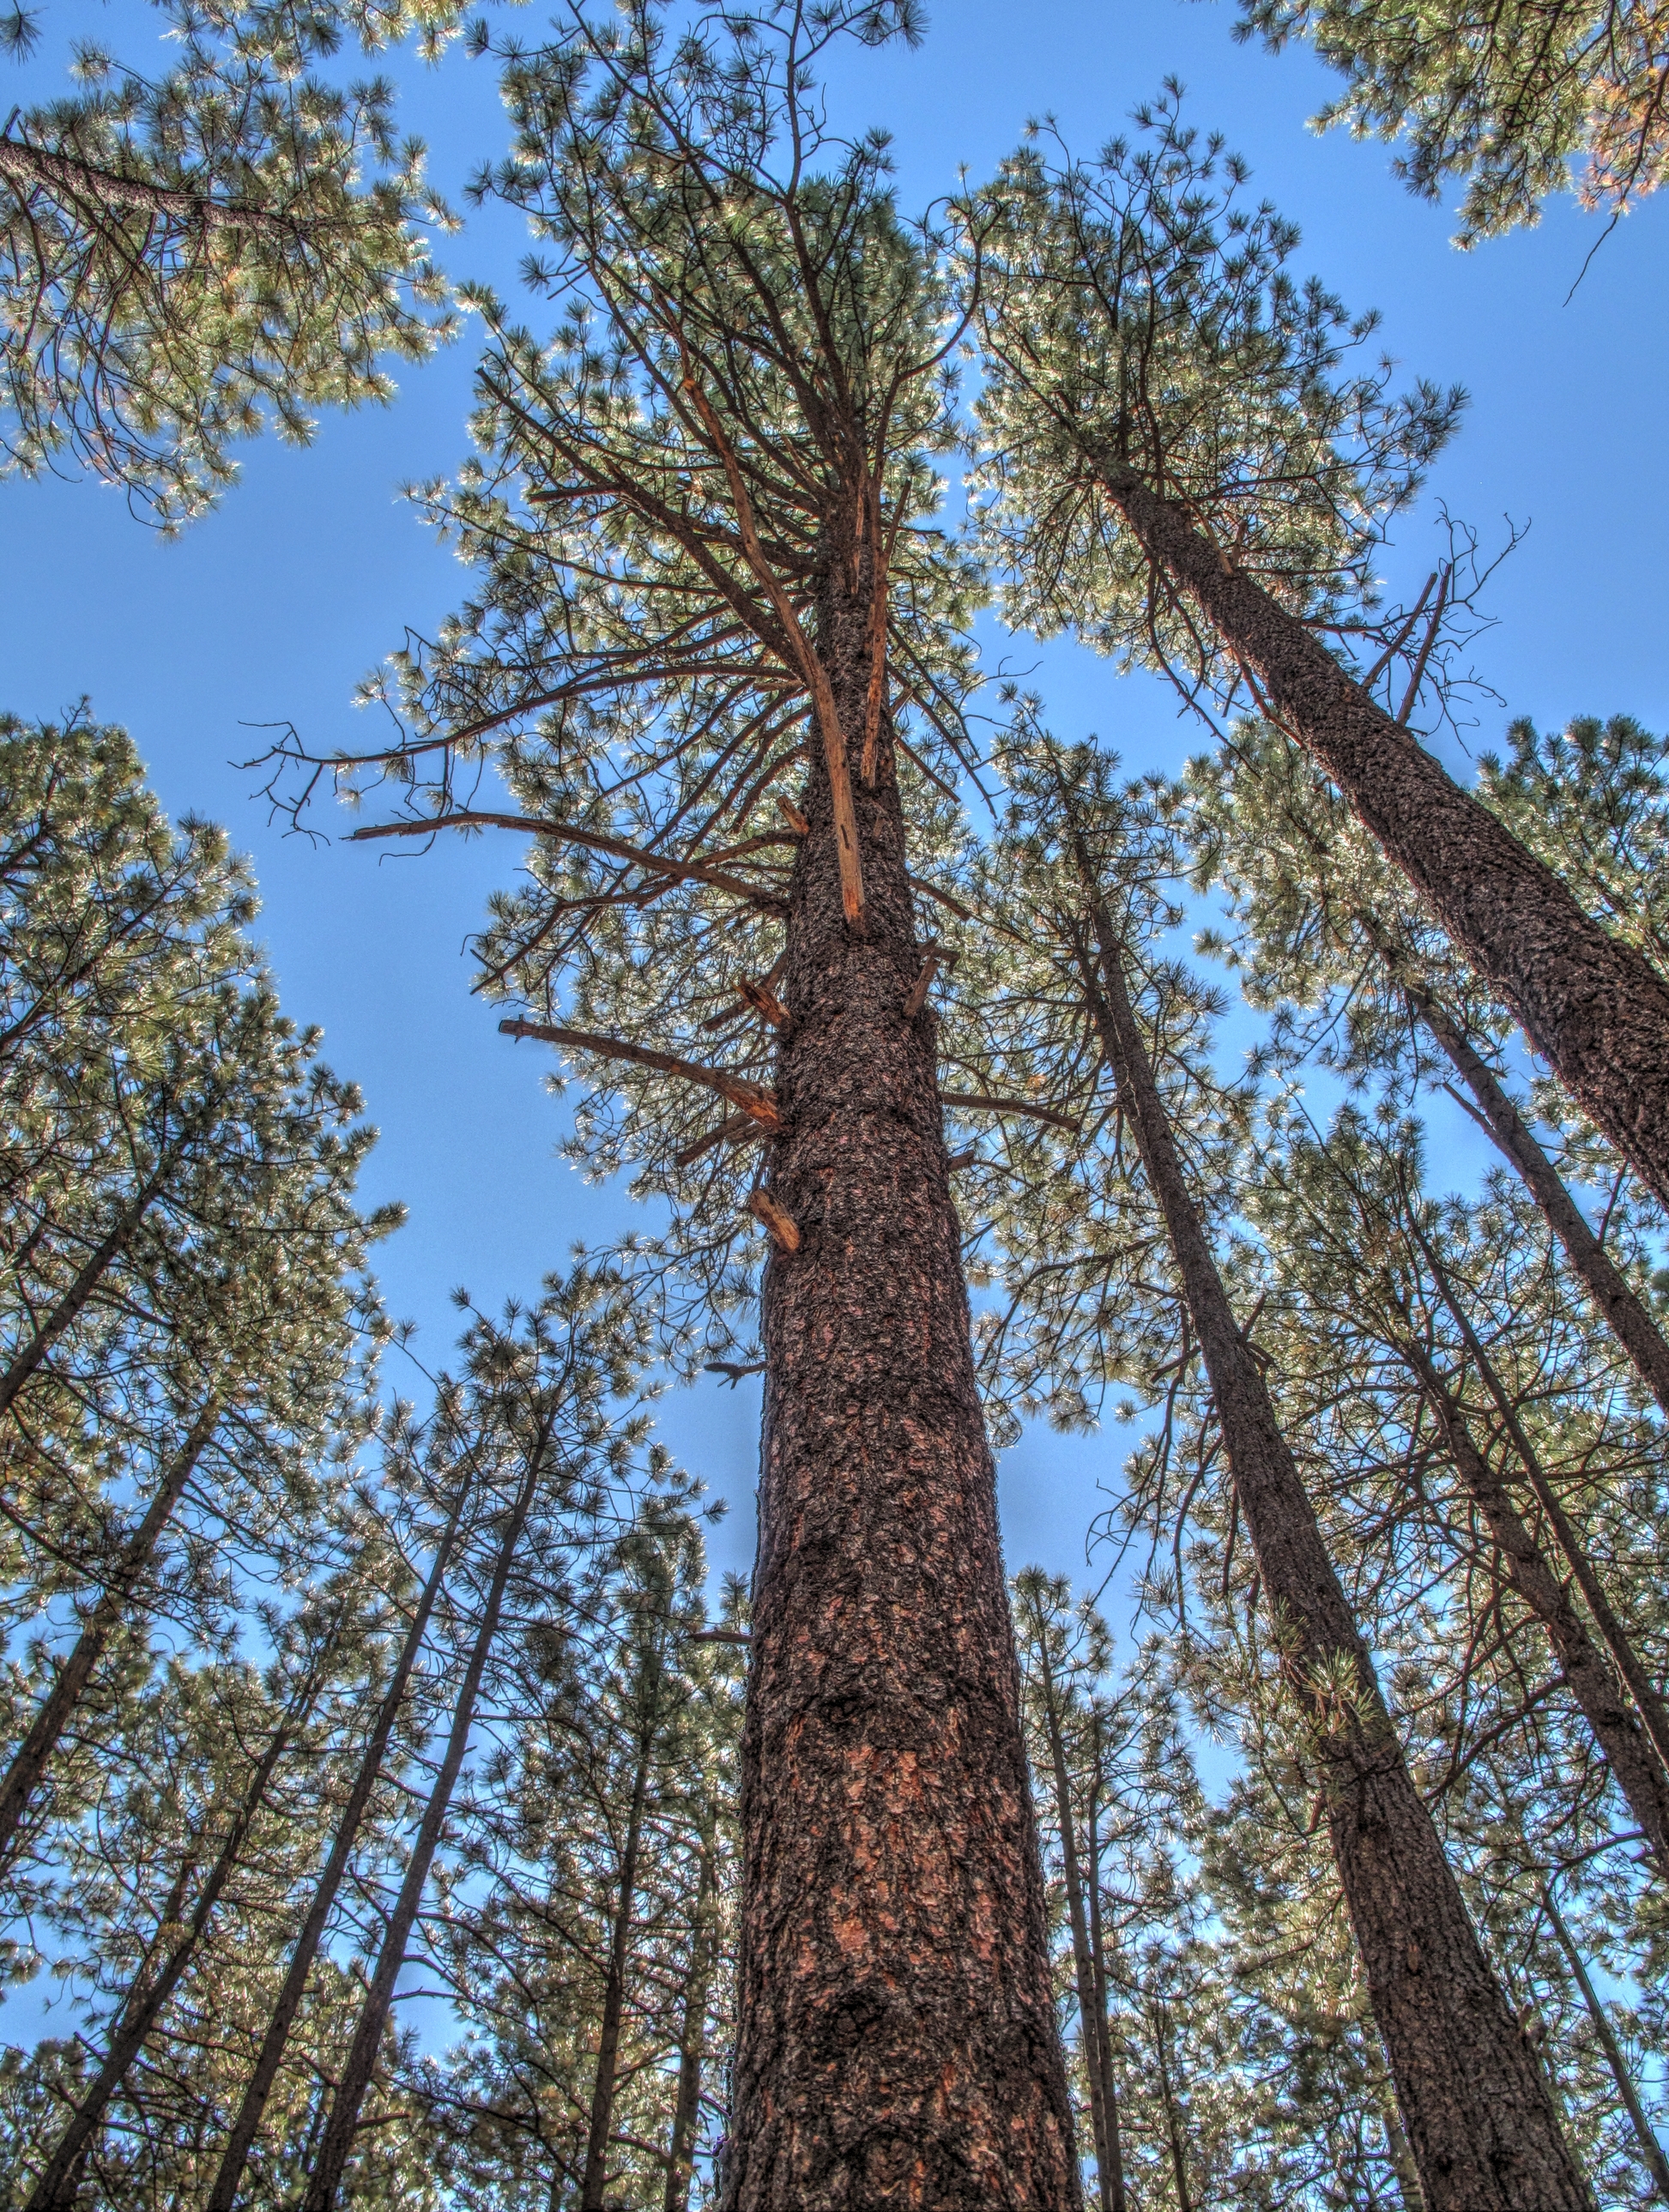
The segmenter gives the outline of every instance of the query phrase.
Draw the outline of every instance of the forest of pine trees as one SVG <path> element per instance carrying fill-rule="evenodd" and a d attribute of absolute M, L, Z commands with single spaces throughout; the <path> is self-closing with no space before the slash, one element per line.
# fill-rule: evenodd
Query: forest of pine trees
<path fill-rule="evenodd" d="M 451 1345 L 414 1328 L 378 1276 L 405 1209 L 362 1194 L 379 1132 L 274 978 L 252 867 L 222 828 L 166 811 L 134 740 L 86 704 L 0 729 L 0 2212 L 1620 2212 L 1669 2198 L 1669 740 L 1620 711 L 1549 728 L 1472 678 L 1495 570 L 1468 525 L 1400 595 L 1395 535 L 1460 425 L 1467 397 L 1374 358 L 1373 319 L 1307 276 L 1295 229 L 1172 81 L 1092 149 L 1042 122 L 1001 167 L 917 216 L 900 207 L 887 142 L 831 120 L 853 49 L 931 40 L 913 0 L 632 1 L 535 22 L 451 6 L 132 0 L 168 30 L 166 73 L 79 47 L 71 98 L 15 110 L 0 137 L 1 443 L 13 475 L 84 470 L 171 535 L 233 494 L 239 441 L 393 392 L 386 357 L 474 343 L 473 457 L 411 497 L 466 574 L 435 635 L 414 627 L 365 690 L 379 721 L 358 750 L 280 729 L 246 778 L 285 827 L 411 857 L 464 838 L 507 857 L 472 946 L 475 984 L 576 1169 L 621 1200 L 612 1240 L 543 1223 L 546 1271 L 506 1300 L 456 1290 Z M 1312 42 L 1348 82 L 1331 114 L 1395 140 L 1416 194 L 1460 185 L 1462 244 L 1526 223 L 1561 190 L 1614 216 L 1649 194 L 1669 158 L 1662 10 L 1244 4 L 1237 36 Z M 532 234 L 521 306 L 435 266 L 428 232 L 455 229 L 385 77 L 349 82 L 346 50 L 442 63 L 456 44 L 496 70 L 509 127 L 469 187 Z M 1102 1431 L 1106 1465 L 1075 1577 L 1003 1553 L 995 1455 Z M 660 1432 L 672 1393 L 763 1376 L 753 1574 L 710 1564 L 721 1483 Z M 1087 646 L 1111 732 L 1142 672 L 1182 710 L 1167 769 L 1130 774 L 1002 641 Z M 54 26 L 19 6 L 0 44 L 27 61 Z"/>

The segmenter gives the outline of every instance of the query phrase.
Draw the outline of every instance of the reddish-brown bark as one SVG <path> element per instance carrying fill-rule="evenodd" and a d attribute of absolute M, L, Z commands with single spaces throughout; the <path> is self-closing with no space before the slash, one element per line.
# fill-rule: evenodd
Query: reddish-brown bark
<path fill-rule="evenodd" d="M 810 823 L 791 878 L 778 1093 L 786 1127 L 771 1143 L 770 1194 L 799 1228 L 797 1251 L 771 1250 L 762 1298 L 766 1386 L 753 1636 L 743 1763 L 740 2022 L 722 2200 L 729 2212 L 1066 2211 L 1081 2201 L 1045 1950 L 1042 1881 L 1020 1724 L 1020 1687 L 999 1544 L 994 1474 L 979 1406 L 936 1083 L 933 1013 L 905 1012 L 924 961 L 913 920 L 891 735 L 883 719 L 874 787 L 854 784 L 864 899 L 863 933 L 847 927 L 825 747 L 814 747 L 802 806 Z M 869 673 L 868 597 L 832 584 L 817 639 L 855 762 L 862 751 Z"/>
<path fill-rule="evenodd" d="M 1584 1110 L 1665 1203 L 1669 1203 L 1669 987 L 1635 948 L 1611 938 L 1578 905 L 1565 885 L 1374 700 L 1301 621 L 1221 556 L 1179 503 L 1155 492 L 1136 471 L 1107 456 L 1097 465 L 1100 481 L 1155 566 L 1200 607 L 1228 649 L 1255 678 L 1275 714 L 1317 761 L 1480 975 L 1498 993 Z"/>
<path fill-rule="evenodd" d="M 1371 1657 L 1354 1620 L 1261 1373 L 1235 1319 L 1191 1194 L 1129 995 L 1119 941 L 1097 890 L 1087 851 L 1076 847 L 1095 938 L 1079 949 L 1086 994 L 1167 1233 L 1208 1375 L 1234 1484 L 1265 1589 L 1287 1638 L 1283 1660 L 1300 1709 L 1307 1709 L 1332 1851 L 1428 2212 L 1592 2212 L 1592 2200 L 1566 2145 L 1546 2087 L 1481 1947 L 1382 1700 Z"/>

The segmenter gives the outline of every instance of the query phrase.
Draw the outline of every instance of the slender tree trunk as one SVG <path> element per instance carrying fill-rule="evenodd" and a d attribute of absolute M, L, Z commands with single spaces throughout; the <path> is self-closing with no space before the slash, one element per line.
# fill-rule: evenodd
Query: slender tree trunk
<path fill-rule="evenodd" d="M 1110 2212 L 1127 2212 L 1127 2196 L 1124 2170 L 1118 2099 L 1115 2077 L 1101 1911 L 1100 1852 L 1098 1822 L 1100 1770 L 1100 1721 L 1099 1712 L 1093 1723 L 1096 1770 L 1088 1809 L 1088 1905 L 1097 2038 L 1100 2059 L 1103 2106 L 1106 2124 Z"/>
<path fill-rule="evenodd" d="M 1452 1462 L 1489 1528 L 1490 1535 L 1506 1563 L 1508 1578 L 1545 1631 L 1558 1667 L 1654 1855 L 1660 1877 L 1669 1875 L 1669 1779 L 1637 1717 L 1629 1706 L 1612 1668 L 1595 1643 L 1472 1435 L 1462 1408 L 1422 1345 L 1410 1339 L 1404 1348 L 1442 1431 Z"/>
<path fill-rule="evenodd" d="M 241 2179 L 305 1992 L 305 1988 L 381 1769 L 455 1545 L 468 1486 L 462 1479 L 457 1484 L 427 1577 L 406 1631 L 396 1664 L 361 1757 L 248 2081 L 209 2198 L 207 2212 L 233 2212 Z"/>
<path fill-rule="evenodd" d="M 1505 1089 L 1457 1019 L 1426 987 L 1409 981 L 1398 969 L 1398 980 L 1411 1008 L 1445 1054 L 1471 1096 L 1494 1141 L 1519 1173 L 1575 1273 L 1660 1407 L 1669 1415 L 1669 1346 L 1626 1276 L 1608 1254 Z"/>
<path fill-rule="evenodd" d="M 1533 1494 L 1546 1516 L 1605 1646 L 1635 1704 L 1660 1769 L 1669 1773 L 1669 1712 L 1624 1627 L 1612 1608 L 1586 1550 L 1521 1424 L 1517 1408 L 1482 1344 L 1443 1265 L 1410 1210 L 1407 1217 L 1432 1275 L 1495 1403 Z"/>
<path fill-rule="evenodd" d="M 829 766 L 815 751 L 801 805 L 809 822 L 791 878 L 777 1095 L 786 1126 L 770 1148 L 770 1196 L 797 1225 L 798 1249 L 774 1249 L 765 1267 L 761 1313 L 766 1376 L 749 1690 L 742 1759 L 739 2025 L 723 2202 L 727 2211 L 1075 2212 L 1081 2199 L 1067 2081 L 1052 2004 L 1040 1865 L 1020 1717 L 1020 1685 L 937 1091 L 935 1015 L 905 1011 L 924 956 L 914 927 L 891 728 L 883 714 L 873 788 L 853 778 L 868 921 L 860 936 L 844 920 Z M 852 763 L 861 755 L 869 676 L 869 602 L 843 580 L 870 567 L 849 538 L 830 547 L 817 635 Z"/>
<path fill-rule="evenodd" d="M 174 1458 L 142 1521 L 125 1546 L 75 1644 L 59 1668 L 28 1730 L 0 1783 L 0 1865 L 10 1856 L 27 1806 L 70 1718 L 77 1707 L 114 1630 L 127 1611 L 155 1554 L 157 1543 L 219 1419 L 222 1401 L 217 1390 L 210 1394 Z"/>
<path fill-rule="evenodd" d="M 1202 1348 L 1235 1488 L 1285 1645 L 1282 1660 L 1299 1705 L 1310 1717 L 1334 1857 L 1429 2212 L 1590 2212 L 1592 2200 L 1563 2140 L 1556 2116 L 1481 1947 L 1384 1705 L 1370 1656 L 1346 1601 L 1258 1367 L 1236 1322 L 1192 1198 L 1128 993 L 1122 951 L 1076 828 L 1073 843 L 1093 921 L 1099 972 L 1087 945 L 1079 949 L 1085 991 L 1172 1245 L 1195 1333 Z M 1349 1700 L 1328 1687 L 1341 1677 L 1358 1686 Z"/>
<path fill-rule="evenodd" d="M 154 1977 L 141 1969 L 117 2017 L 105 2057 L 25 2203 L 24 2212 L 72 2212 L 81 2167 L 104 2120 L 104 2115 L 197 1950 L 219 1897 L 235 1867 L 279 1761 L 310 1710 L 324 1674 L 322 1662 L 312 1670 L 306 1686 L 268 1742 L 179 1940 L 170 1947 Z M 180 1869 L 159 1926 L 174 1924 L 183 1905 L 191 1869 L 189 1863 Z"/>
<path fill-rule="evenodd" d="M 1654 2195 L 1660 2203 L 1669 2205 L 1669 2162 L 1646 2113 L 1630 2069 L 1609 2017 L 1594 1989 L 1584 1960 L 1556 1906 L 1549 1882 L 1542 1883 L 1542 1906 L 1576 1981 L 1648 2173 Z"/>
<path fill-rule="evenodd" d="M 1112 2212 L 1111 2166 L 1103 2097 L 1104 2074 L 1083 1882 L 1080 1866 L 1064 1743 L 1047 1649 L 1046 1629 L 1040 1621 L 1038 1647 L 1045 1723 L 1049 1742 L 1073 1950 L 1082 2060 L 1088 2085 L 1099 2193 L 1103 2212 Z"/>
<path fill-rule="evenodd" d="M 53 1307 L 35 1327 L 27 1342 L 16 1351 L 0 1378 L 0 1415 L 8 1410 L 54 1344 L 81 1312 L 112 1264 L 125 1251 L 172 1172 L 178 1147 L 166 1153 L 150 1176 L 135 1191 Z"/>
<path fill-rule="evenodd" d="M 544 1465 L 543 1435 L 528 1454 L 526 1473 L 505 1521 L 480 1620 L 460 1683 L 442 1763 L 425 1808 L 332 2101 L 330 2118 L 303 2200 L 303 2212 L 332 2212 L 392 2006 L 410 1937 L 472 1733 L 480 1686 L 497 1627 L 514 1556 L 533 1504 Z"/>
<path fill-rule="evenodd" d="M 663 2212 L 687 2212 L 693 2173 L 693 2155 L 708 2031 L 708 2015 L 717 1899 L 716 1844 L 710 1834 L 701 1844 L 697 1896 L 693 1911 L 690 1962 L 685 1984 L 678 2087 L 668 2151 L 668 2167 Z"/>
<path fill-rule="evenodd" d="M 580 2212 L 603 2212 L 630 1950 L 630 1929 L 637 1889 L 637 1869 L 653 1744 L 653 1728 L 646 1723 L 639 1733 L 630 1803 L 619 1868 L 618 1892 L 613 1917 L 585 2161 L 582 2177 Z"/>
<path fill-rule="evenodd" d="M 1179 2212 L 1194 2212 L 1188 2178 L 1185 2136 L 1171 2075 L 1166 2022 L 1166 2008 L 1162 2000 L 1154 2000 L 1151 2012 L 1156 2062 Z"/>
<path fill-rule="evenodd" d="M 1256 676 L 1273 712 L 1314 757 L 1483 979 L 1501 996 L 1575 1098 L 1660 1200 L 1669 1205 L 1669 987 L 1635 948 L 1611 938 L 1578 904 L 1564 884 L 1373 699 L 1304 625 L 1249 577 L 1233 568 L 1178 502 L 1155 493 L 1136 471 L 1106 455 L 1097 463 L 1101 483 L 1154 564 L 1197 604 L 1233 654 Z"/>

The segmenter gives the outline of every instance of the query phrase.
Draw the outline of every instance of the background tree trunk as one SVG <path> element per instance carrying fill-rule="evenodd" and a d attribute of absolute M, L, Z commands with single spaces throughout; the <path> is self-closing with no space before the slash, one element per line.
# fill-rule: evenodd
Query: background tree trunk
<path fill-rule="evenodd" d="M 1237 1493 L 1270 1600 L 1290 1640 L 1284 1663 L 1301 1709 L 1308 1708 L 1333 1852 L 1429 2212 L 1592 2212 L 1592 2199 L 1567 2148 L 1546 2089 L 1481 1948 L 1380 1697 L 1371 1660 L 1352 1617 L 1260 1373 L 1236 1322 L 1191 1194 L 1129 995 L 1120 946 L 1084 844 L 1073 830 L 1074 847 L 1093 925 L 1099 969 L 1087 945 L 1080 946 L 1082 982 L 1167 1231 L 1209 1377 Z"/>
<path fill-rule="evenodd" d="M 1319 763 L 1480 976 L 1498 992 L 1571 1093 L 1662 1202 L 1669 1205 L 1669 987 L 1635 948 L 1611 938 L 1578 904 L 1564 884 L 1375 702 L 1301 623 L 1250 578 L 1233 569 L 1178 504 L 1154 492 L 1135 471 L 1107 460 L 1100 479 L 1154 563 L 1201 606 L 1231 652 L 1256 675 L 1276 714 Z"/>

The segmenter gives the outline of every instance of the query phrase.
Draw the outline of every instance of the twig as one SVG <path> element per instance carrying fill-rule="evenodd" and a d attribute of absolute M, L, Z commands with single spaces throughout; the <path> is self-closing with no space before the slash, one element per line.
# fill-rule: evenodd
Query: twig
<path fill-rule="evenodd" d="M 978 1110 L 1020 1115 L 1057 1126 L 1075 1134 L 1081 1129 L 1081 1119 L 1070 1117 L 1057 1109 L 1035 1105 L 1024 1101 L 996 1095 L 962 1094 L 941 1091 L 938 1094 L 942 1103 L 959 1110 Z"/>
<path fill-rule="evenodd" d="M 787 913 L 785 902 L 744 880 L 710 866 L 668 859 L 602 833 L 586 830 L 563 823 L 471 810 L 436 817 L 429 820 L 365 826 L 350 832 L 347 842 L 362 842 L 392 836 L 428 836 L 435 830 L 452 827 L 496 827 L 521 830 L 586 848 L 682 880 L 692 880 L 710 884 L 780 915 Z"/>

